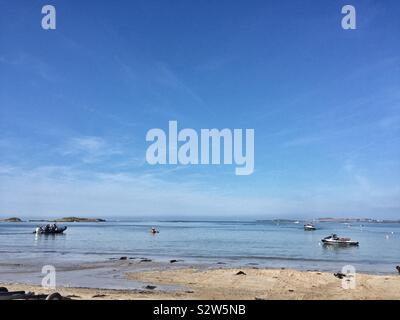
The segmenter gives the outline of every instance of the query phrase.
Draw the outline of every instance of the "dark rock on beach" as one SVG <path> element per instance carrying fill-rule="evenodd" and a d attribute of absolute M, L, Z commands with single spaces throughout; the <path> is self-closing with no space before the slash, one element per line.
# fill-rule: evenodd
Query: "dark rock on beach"
<path fill-rule="evenodd" d="M 339 273 L 334 273 L 334 276 L 340 279 L 344 279 L 342 278 L 346 277 L 346 275 L 342 273 L 338 272 Z"/>
<path fill-rule="evenodd" d="M 144 287 L 146 288 L 144 289 L 153 290 L 157 287 L 152 285 L 148 285 Z"/>
<path fill-rule="evenodd" d="M 235 274 L 237 275 L 246 275 L 246 273 L 242 271 L 240 271 Z"/>
<path fill-rule="evenodd" d="M 173 259 L 168 262 L 172 263 L 181 262 L 185 260 L 181 260 Z"/>

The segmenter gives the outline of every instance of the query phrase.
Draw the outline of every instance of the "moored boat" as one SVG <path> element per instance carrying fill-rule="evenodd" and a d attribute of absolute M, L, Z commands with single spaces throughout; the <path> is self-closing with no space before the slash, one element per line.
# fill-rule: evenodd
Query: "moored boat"
<path fill-rule="evenodd" d="M 316 230 L 316 228 L 313 224 L 309 223 L 310 224 L 305 224 L 304 226 L 304 230 L 308 231 L 312 231 Z"/>
<path fill-rule="evenodd" d="M 62 227 L 60 227 L 55 224 L 49 225 L 50 224 L 42 226 L 36 228 L 34 232 L 36 234 L 60 234 L 64 232 L 67 228 L 66 226 Z"/>
<path fill-rule="evenodd" d="M 349 238 L 341 238 L 336 235 L 337 234 L 333 234 L 329 236 L 324 238 L 321 240 L 323 244 L 331 245 L 335 245 L 354 246 L 358 246 L 360 242 L 352 240 Z"/>

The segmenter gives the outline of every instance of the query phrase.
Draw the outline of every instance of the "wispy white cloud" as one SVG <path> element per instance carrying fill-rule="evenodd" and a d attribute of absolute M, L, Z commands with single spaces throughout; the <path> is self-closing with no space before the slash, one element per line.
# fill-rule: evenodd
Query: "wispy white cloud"
<path fill-rule="evenodd" d="M 176 215 L 185 216 L 201 215 L 208 216 L 247 216 L 262 215 L 269 217 L 313 215 L 317 216 L 326 215 L 357 214 L 361 216 L 372 214 L 376 209 L 383 210 L 390 215 L 395 210 L 400 210 L 400 188 L 378 188 L 361 175 L 352 187 L 344 186 L 343 190 L 338 186 L 309 190 L 300 190 L 293 195 L 269 196 L 267 194 L 255 196 L 226 192 L 226 190 L 190 179 L 186 181 L 177 181 L 173 179 L 164 179 L 162 173 L 153 171 L 138 173 L 119 172 L 115 173 L 97 171 L 89 172 L 70 167 L 58 166 L 47 166 L 30 169 L 4 167 L 0 172 L 0 215 L 41 216 L 81 215 L 110 217 L 117 216 Z"/>
<path fill-rule="evenodd" d="M 173 70 L 166 65 L 162 63 L 157 63 L 156 66 L 155 76 L 155 80 L 159 83 L 165 86 L 172 88 L 185 94 L 193 99 L 197 103 L 201 105 L 206 105 L 203 99 L 189 86 L 181 79 L 178 76 Z"/>
<path fill-rule="evenodd" d="M 309 145 L 315 143 L 319 142 L 324 138 L 320 135 L 308 135 L 310 136 L 306 136 L 298 137 L 294 138 L 283 143 L 283 147 L 296 147 Z"/>
<path fill-rule="evenodd" d="M 98 137 L 88 136 L 89 137 L 84 137 L 74 138 L 70 140 L 70 146 L 71 148 L 69 150 L 67 149 L 66 153 L 77 151 L 83 151 L 91 153 L 93 152 L 97 152 L 105 148 L 107 144 L 106 143 L 104 139 Z"/>
<path fill-rule="evenodd" d="M 99 161 L 105 158 L 123 153 L 121 149 L 118 146 L 109 144 L 104 138 L 93 136 L 84 136 L 82 137 L 70 138 L 59 151 L 63 155 L 80 156 L 83 162 L 90 163 Z"/>
<path fill-rule="evenodd" d="M 350 184 L 345 188 L 347 196 L 352 198 L 354 202 L 359 204 L 361 208 L 365 208 L 365 210 L 374 210 L 379 213 L 388 209 L 390 209 L 400 215 L 400 183 L 387 183 L 384 185 L 380 185 L 372 180 L 368 175 L 366 170 L 358 166 L 353 158 L 350 158 L 345 161 L 343 168 L 350 179 Z"/>
<path fill-rule="evenodd" d="M 49 81 L 53 81 L 57 79 L 57 74 L 55 70 L 50 67 L 50 65 L 41 59 L 29 54 L 24 53 L 21 53 L 11 56 L 0 55 L 0 63 L 11 66 L 15 68 L 21 68 L 26 71 L 33 73 L 40 77 L 44 80 Z"/>
<path fill-rule="evenodd" d="M 97 109 L 86 105 L 82 107 L 83 110 L 94 115 L 116 124 L 116 125 L 120 126 L 129 127 L 134 127 L 138 124 L 137 123 L 128 119 L 124 118 L 116 113 L 106 112 Z"/>

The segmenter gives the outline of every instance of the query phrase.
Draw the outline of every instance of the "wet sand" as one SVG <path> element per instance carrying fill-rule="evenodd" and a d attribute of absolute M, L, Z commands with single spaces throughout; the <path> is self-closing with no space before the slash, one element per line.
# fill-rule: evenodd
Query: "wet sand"
<path fill-rule="evenodd" d="M 342 289 L 342 280 L 327 272 L 286 270 L 286 269 L 229 268 L 207 267 L 190 267 L 183 265 L 152 265 L 150 269 L 146 268 L 139 262 L 124 269 L 124 281 L 140 284 L 140 289 L 119 290 L 88 288 L 79 288 L 58 286 L 56 291 L 73 299 L 200 299 L 244 299 L 248 300 L 261 299 L 315 300 L 322 299 L 373 299 L 384 300 L 393 299 L 400 300 L 400 275 L 379 275 L 357 274 L 355 279 L 356 283 L 355 289 Z M 37 285 L 1 283 L 1 286 L 5 286 L 10 290 L 19 290 L 32 291 L 36 293 L 48 293 L 52 292 Z M 245 273 L 238 275 L 239 270 Z"/>
<path fill-rule="evenodd" d="M 400 276 L 395 275 L 391 276 L 357 274 L 355 278 L 356 284 L 354 289 L 342 289 L 342 280 L 337 278 L 331 273 L 327 273 L 307 271 L 260 269 L 247 269 L 222 269 L 202 270 L 192 269 L 130 273 L 127 278 L 156 283 L 182 285 L 187 287 L 194 292 L 185 296 L 189 298 L 202 299 L 291 299 L 307 300 L 328 299 L 400 299 Z M 246 275 L 236 275 L 240 270 Z"/>

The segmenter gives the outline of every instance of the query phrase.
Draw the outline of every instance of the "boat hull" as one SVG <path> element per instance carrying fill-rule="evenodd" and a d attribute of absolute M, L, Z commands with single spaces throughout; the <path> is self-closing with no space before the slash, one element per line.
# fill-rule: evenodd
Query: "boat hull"
<path fill-rule="evenodd" d="M 53 231 L 48 231 L 38 230 L 34 232 L 37 234 L 46 234 L 44 235 L 51 234 L 61 234 L 68 228 L 66 227 L 62 227 L 57 230 Z"/>
<path fill-rule="evenodd" d="M 348 241 L 332 240 L 328 240 L 322 239 L 324 240 L 321 240 L 323 244 L 330 245 L 348 246 L 358 246 L 359 244 L 359 242 L 355 241 Z"/>

